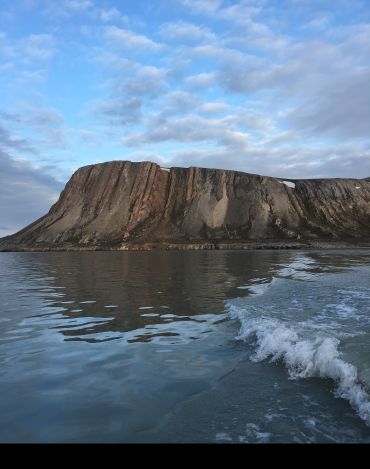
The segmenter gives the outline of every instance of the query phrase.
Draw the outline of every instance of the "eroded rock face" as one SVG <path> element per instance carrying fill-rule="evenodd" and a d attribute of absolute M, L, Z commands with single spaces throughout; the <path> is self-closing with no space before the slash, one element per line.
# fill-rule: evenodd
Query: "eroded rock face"
<path fill-rule="evenodd" d="M 17 248 L 89 246 L 106 247 L 118 247 L 132 243 L 155 243 L 229 242 L 275 240 L 281 241 L 304 240 L 342 240 L 355 239 L 370 240 L 370 181 L 353 179 L 285 180 L 233 171 L 201 168 L 172 168 L 168 170 L 150 162 L 134 163 L 127 161 L 115 161 L 83 167 L 75 172 L 57 201 L 48 214 L 14 235 L 0 240 L 0 249 Z"/>

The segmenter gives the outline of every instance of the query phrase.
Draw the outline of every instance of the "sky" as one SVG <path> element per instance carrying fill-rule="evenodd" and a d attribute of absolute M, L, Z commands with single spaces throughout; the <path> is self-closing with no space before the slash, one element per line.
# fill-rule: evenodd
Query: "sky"
<path fill-rule="evenodd" d="M 283 178 L 370 177 L 370 0 L 15 0 L 0 0 L 0 237 L 13 233 L 47 212 L 74 171 L 84 165 L 113 160 L 152 161 L 165 166 L 195 166 L 231 169 Z"/>

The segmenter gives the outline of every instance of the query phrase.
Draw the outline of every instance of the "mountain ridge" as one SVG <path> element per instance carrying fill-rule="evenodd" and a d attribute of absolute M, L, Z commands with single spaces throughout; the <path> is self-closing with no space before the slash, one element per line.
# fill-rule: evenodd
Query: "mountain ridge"
<path fill-rule="evenodd" d="M 238 171 L 196 167 L 184 168 L 179 167 L 165 168 L 151 162 L 110 161 L 81 167 L 71 177 L 57 201 L 45 215 L 13 235 L 0 239 L 0 250 L 57 250 L 165 248 L 202 249 L 254 247 L 309 247 L 321 245 L 370 245 L 370 178 L 362 179 L 307 179 L 277 178 Z"/>

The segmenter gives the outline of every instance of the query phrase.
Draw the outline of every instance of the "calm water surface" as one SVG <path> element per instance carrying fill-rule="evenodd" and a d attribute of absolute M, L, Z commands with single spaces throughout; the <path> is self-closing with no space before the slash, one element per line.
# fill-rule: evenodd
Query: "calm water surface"
<path fill-rule="evenodd" d="M 370 250 L 342 251 L 163 252 L 0 253 L 0 442 L 370 442 Z"/>

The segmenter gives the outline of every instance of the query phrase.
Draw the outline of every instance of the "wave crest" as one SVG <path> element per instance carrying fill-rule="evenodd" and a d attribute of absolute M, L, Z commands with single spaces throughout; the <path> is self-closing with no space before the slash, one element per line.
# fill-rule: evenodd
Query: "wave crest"
<path fill-rule="evenodd" d="M 231 319 L 239 319 L 241 326 L 236 339 L 246 341 L 255 338 L 255 348 L 254 353 L 250 359 L 254 361 L 262 361 L 268 359 L 273 362 L 282 361 L 287 368 L 291 379 L 318 377 L 326 379 L 332 379 L 336 384 L 335 395 L 347 400 L 366 424 L 370 426 L 370 403 L 369 396 L 359 379 L 356 367 L 342 359 L 339 347 L 340 341 L 332 337 L 306 337 L 305 331 L 287 325 L 281 320 L 264 317 L 254 317 L 248 313 L 247 309 L 229 303 L 228 310 Z"/>

